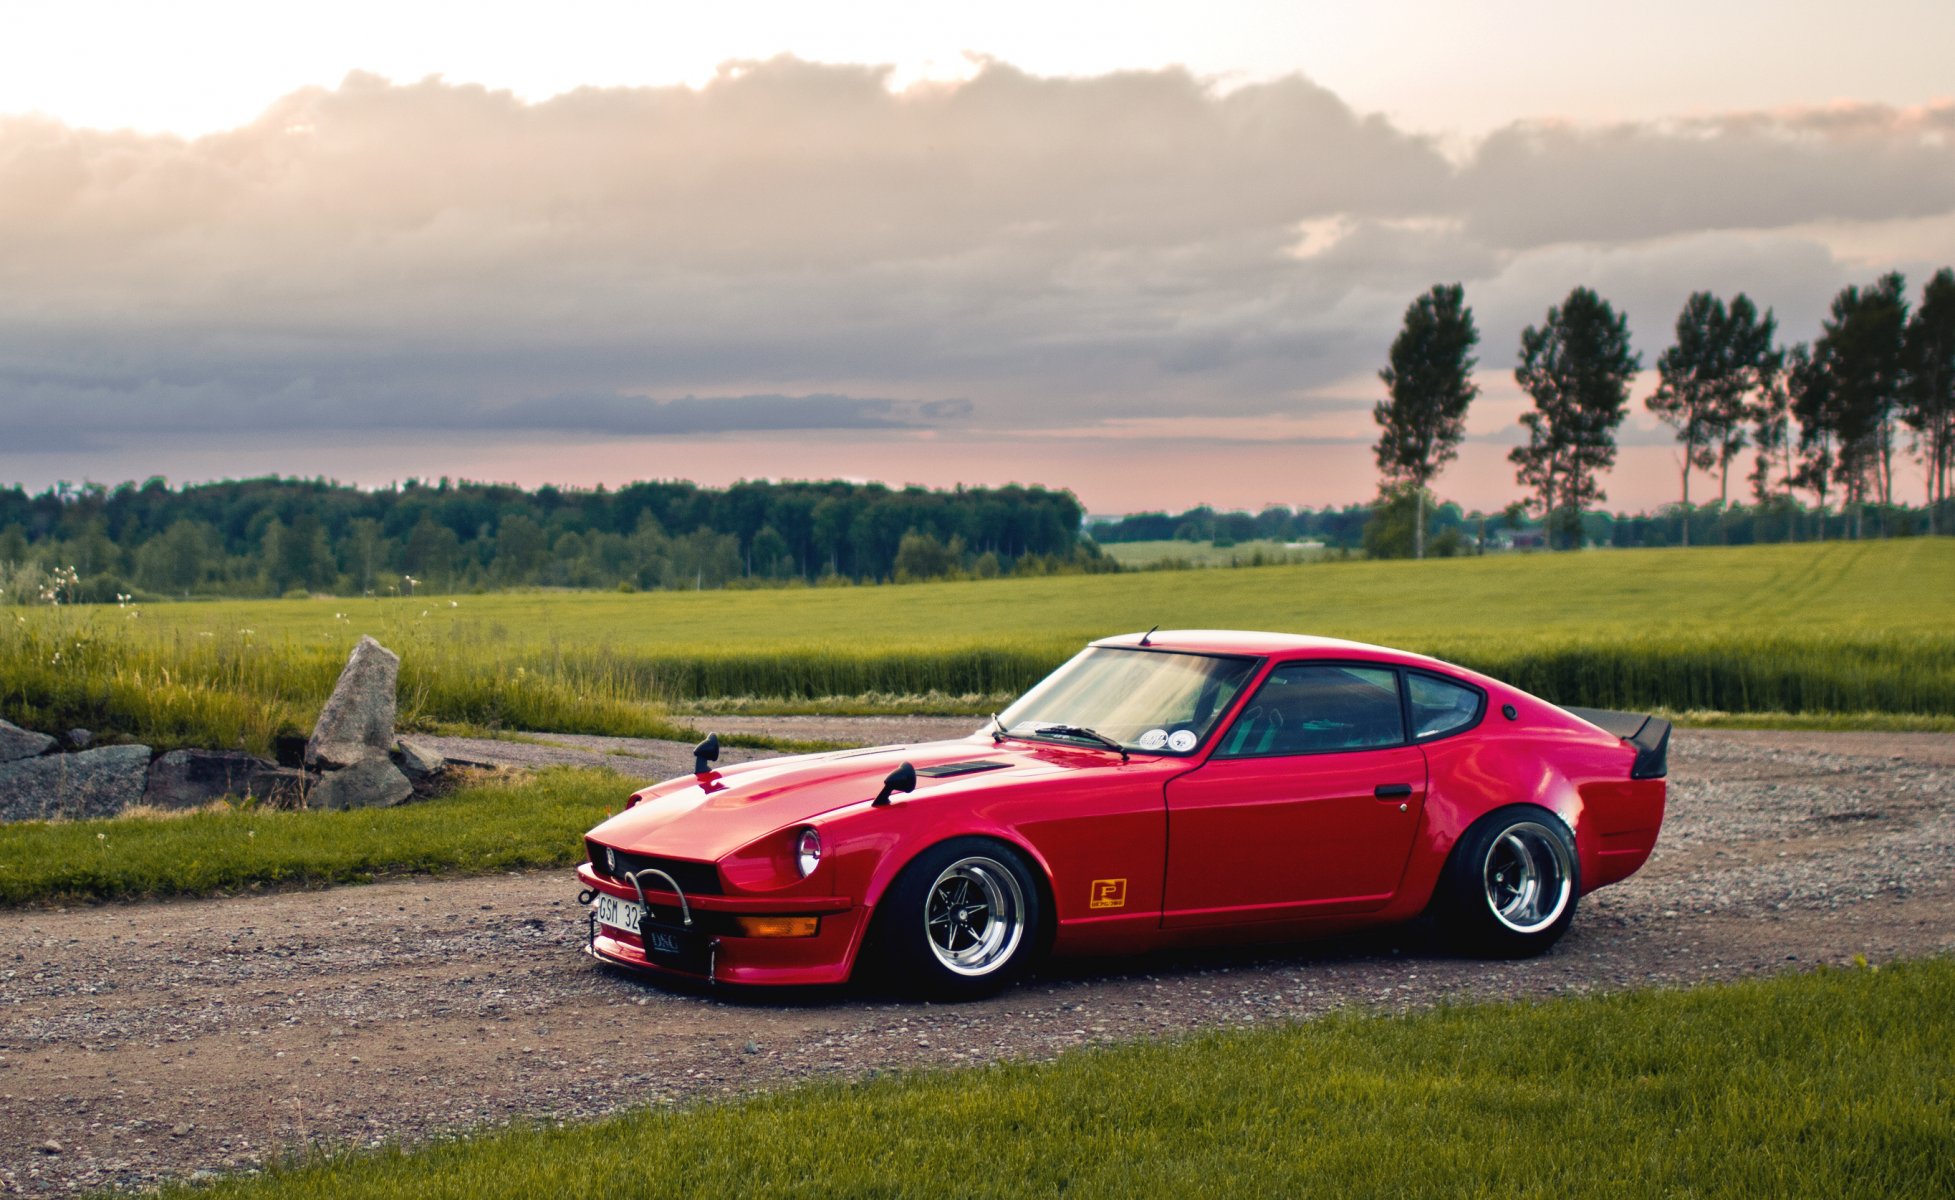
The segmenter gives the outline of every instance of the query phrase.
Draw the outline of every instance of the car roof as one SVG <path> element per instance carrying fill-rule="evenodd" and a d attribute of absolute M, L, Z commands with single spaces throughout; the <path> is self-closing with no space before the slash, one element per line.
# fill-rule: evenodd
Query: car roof
<path fill-rule="evenodd" d="M 1158 630 L 1146 635 L 1135 633 L 1106 638 L 1093 642 L 1093 646 L 1138 648 L 1144 635 L 1148 649 L 1218 654 L 1293 657 L 1299 655 L 1320 655 L 1439 666 L 1438 661 L 1425 656 L 1371 644 L 1328 637 L 1255 631 L 1211 630 Z"/>

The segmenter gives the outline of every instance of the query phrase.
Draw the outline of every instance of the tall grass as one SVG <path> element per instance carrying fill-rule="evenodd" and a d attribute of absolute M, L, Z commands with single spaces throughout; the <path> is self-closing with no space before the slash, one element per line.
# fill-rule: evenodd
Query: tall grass
<path fill-rule="evenodd" d="M 211 894 L 256 885 L 313 886 L 366 881 L 381 874 L 478 873 L 571 865 L 584 859 L 582 833 L 619 807 L 636 784 L 606 770 L 552 768 L 513 781 L 493 780 L 410 806 L 335 812 L 300 812 L 218 807 L 166 818 L 135 816 L 100 820 L 0 824 L 0 907 L 70 899 L 127 899 Z"/>
<path fill-rule="evenodd" d="M 1283 1028 L 1075 1051 L 1054 1062 L 944 1071 L 869 1083 L 808 1085 L 763 1097 L 560 1127 L 521 1127 L 418 1149 L 325 1155 L 254 1178 L 166 1190 L 166 1195 L 254 1198 L 628 1196 L 984 1196 L 1665 1197 L 1923 1197 L 1955 1194 L 1955 962 L 1940 960 L 1869 970 L 1834 970 L 1683 991 L 1663 990 L 1525 1004 L 1478 1004 L 1402 1016 L 1340 1016 Z"/>
<path fill-rule="evenodd" d="M 1419 563 L 1337 563 L 1224 571 L 757 592 L 613 594 L 535 592 L 447 599 L 272 601 L 160 605 L 141 610 L 24 610 L 0 624 L 0 716 L 47 730 L 81 725 L 158 744 L 266 747 L 277 733 L 307 731 L 358 634 L 371 633 L 402 655 L 401 719 L 408 728 L 445 723 L 645 736 L 687 736 L 664 715 L 670 705 L 757 696 L 800 704 L 863 694 L 998 697 L 1020 692 L 1091 638 L 1153 626 L 1257 628 L 1332 635 L 1405 647 L 1472 667 L 1564 704 L 1731 712 L 1955 714 L 1955 539 L 1913 539 L 1895 542 L 1521 556 Z"/>

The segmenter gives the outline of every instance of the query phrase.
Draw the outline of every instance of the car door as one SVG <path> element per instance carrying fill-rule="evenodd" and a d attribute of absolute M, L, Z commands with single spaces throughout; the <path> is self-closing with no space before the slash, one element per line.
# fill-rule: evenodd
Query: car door
<path fill-rule="evenodd" d="M 1163 924 L 1178 927 L 1286 919 L 1376 909 L 1388 902 L 1398 886 L 1419 826 L 1427 783 L 1424 754 L 1406 736 L 1399 670 L 1373 663 L 1304 662 L 1275 666 L 1204 764 L 1168 784 L 1168 857 Z"/>

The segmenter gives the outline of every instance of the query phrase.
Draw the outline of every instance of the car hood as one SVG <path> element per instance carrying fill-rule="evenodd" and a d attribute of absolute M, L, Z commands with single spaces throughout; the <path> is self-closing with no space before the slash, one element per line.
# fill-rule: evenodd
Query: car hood
<path fill-rule="evenodd" d="M 920 771 L 916 790 L 897 799 L 898 804 L 1039 776 L 1120 764 L 1116 754 L 1061 746 L 1010 742 L 994 745 L 979 737 L 945 742 L 891 746 L 753 761 L 701 776 L 685 776 L 640 791 L 637 804 L 593 829 L 589 836 L 601 844 L 640 853 L 698 861 L 714 861 L 774 831 L 844 808 L 866 804 L 876 797 L 887 774 L 906 761 Z M 928 770 L 981 763 L 1002 765 L 934 776 Z"/>

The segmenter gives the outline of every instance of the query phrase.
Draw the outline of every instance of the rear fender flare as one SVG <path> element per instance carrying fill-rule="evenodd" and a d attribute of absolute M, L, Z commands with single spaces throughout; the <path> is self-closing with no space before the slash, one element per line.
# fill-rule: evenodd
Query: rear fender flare
<path fill-rule="evenodd" d="M 1393 909 L 1411 917 L 1429 906 L 1454 848 L 1474 823 L 1486 814 L 1511 805 L 1530 805 L 1553 815 L 1573 836 L 1583 882 L 1593 877 L 1593 837 L 1584 837 L 1583 802 L 1577 785 L 1536 748 L 1523 744 L 1483 743 L 1478 748 L 1458 747 L 1478 760 L 1462 771 L 1456 763 L 1443 772 L 1429 769 L 1429 781 L 1450 778 L 1462 781 L 1449 786 L 1436 786 L 1429 790 L 1419 836 Z M 1479 780 L 1482 786 L 1472 787 L 1470 780 Z M 1428 760 L 1437 756 L 1431 746 Z"/>

